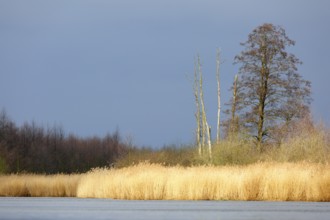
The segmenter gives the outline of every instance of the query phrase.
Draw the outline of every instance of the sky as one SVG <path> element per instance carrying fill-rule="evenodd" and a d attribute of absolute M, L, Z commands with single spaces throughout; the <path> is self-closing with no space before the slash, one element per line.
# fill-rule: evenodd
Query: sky
<path fill-rule="evenodd" d="M 205 103 L 209 124 L 216 129 L 217 96 L 216 72 L 216 49 L 221 48 L 221 97 L 223 105 L 231 99 L 229 90 L 239 66 L 233 64 L 234 58 L 244 48 L 239 44 L 246 41 L 249 33 L 255 28 L 265 23 L 271 23 L 282 26 L 290 38 L 296 41 L 296 45 L 287 49 L 303 62 L 298 71 L 304 78 L 312 82 L 312 111 L 315 122 L 322 121 L 330 127 L 330 74 L 329 70 L 330 52 L 330 0 L 272 0 L 146 0 L 0 0 L 0 106 L 18 126 L 24 123 L 33 121 L 44 127 L 56 125 L 62 127 L 67 134 L 71 133 L 81 137 L 102 136 L 118 129 L 123 139 L 139 146 L 161 147 L 165 145 L 190 144 L 194 142 L 195 119 L 194 120 L 195 106 L 191 79 L 194 71 L 194 58 L 198 53 L 201 57 L 204 76 Z"/>

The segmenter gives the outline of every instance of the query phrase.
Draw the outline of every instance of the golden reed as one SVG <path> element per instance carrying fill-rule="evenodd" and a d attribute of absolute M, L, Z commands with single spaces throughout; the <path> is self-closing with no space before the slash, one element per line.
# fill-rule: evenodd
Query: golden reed
<path fill-rule="evenodd" d="M 303 163 L 260 163 L 244 166 L 224 166 L 220 167 L 210 166 L 188 167 L 166 167 L 161 165 L 144 163 L 135 166 L 119 169 L 95 169 L 85 174 L 75 175 L 54 175 L 50 176 L 28 175 L 16 175 L 0 176 L 0 196 L 73 196 L 85 198 L 104 198 L 138 200 L 252 200 L 275 201 L 330 201 L 330 165 Z"/>
<path fill-rule="evenodd" d="M 10 175 L 0 176 L 0 196 L 21 196 L 44 197 L 72 197 L 76 196 L 76 192 L 81 175 L 66 175 L 62 174 L 52 175 L 43 175 L 25 174 L 20 175 Z"/>

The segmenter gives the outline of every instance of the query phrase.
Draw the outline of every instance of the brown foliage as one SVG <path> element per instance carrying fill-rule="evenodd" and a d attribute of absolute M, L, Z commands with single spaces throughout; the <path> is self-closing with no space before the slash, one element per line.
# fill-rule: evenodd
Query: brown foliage
<path fill-rule="evenodd" d="M 301 75 L 297 72 L 297 65 L 301 64 L 300 60 L 286 51 L 287 47 L 292 46 L 296 43 L 287 36 L 285 30 L 281 27 L 266 23 L 256 28 L 249 35 L 247 41 L 241 44 L 245 49 L 235 57 L 235 63 L 241 64 L 239 73 L 240 79 L 240 97 L 236 105 L 243 110 L 240 114 L 240 119 L 245 126 L 255 137 L 261 151 L 263 149 L 261 144 L 269 135 L 269 131 L 272 127 L 277 125 L 282 122 L 289 123 L 296 118 L 300 118 L 309 112 L 310 96 L 310 89 L 311 85 L 309 81 L 302 79 Z"/>

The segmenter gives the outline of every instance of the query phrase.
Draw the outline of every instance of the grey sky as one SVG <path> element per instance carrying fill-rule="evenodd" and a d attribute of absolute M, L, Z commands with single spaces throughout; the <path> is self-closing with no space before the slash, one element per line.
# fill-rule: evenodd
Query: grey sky
<path fill-rule="evenodd" d="M 27 121 L 35 120 L 39 124 L 46 126 L 55 124 L 62 125 L 66 132 L 84 136 L 103 135 L 108 132 L 113 132 L 117 126 L 123 136 L 132 136 L 134 144 L 160 147 L 165 144 L 193 143 L 194 121 L 194 102 L 191 83 L 186 77 L 193 74 L 193 59 L 197 52 L 201 54 L 205 79 L 206 106 L 210 123 L 215 128 L 217 107 L 215 73 L 215 55 L 217 46 L 221 48 L 224 62 L 221 67 L 222 101 L 227 103 L 230 95 L 228 91 L 238 67 L 232 64 L 234 56 L 243 49 L 239 44 L 247 39 L 247 35 L 256 27 L 266 22 L 284 27 L 289 37 L 296 41 L 296 46 L 288 49 L 305 63 L 298 68 L 304 78 L 312 81 L 313 98 L 312 109 L 316 121 L 323 120 L 330 126 L 329 76 L 330 26 L 330 1 L 280 0 L 240 0 L 169 0 L 163 1 L 145 0 L 0 0 L 0 109 L 4 108 L 14 121 L 19 125 Z"/>

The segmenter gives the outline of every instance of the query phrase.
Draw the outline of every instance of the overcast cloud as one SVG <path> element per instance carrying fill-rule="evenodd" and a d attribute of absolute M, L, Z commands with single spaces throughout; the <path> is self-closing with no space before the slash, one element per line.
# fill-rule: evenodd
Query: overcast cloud
<path fill-rule="evenodd" d="M 238 67 L 233 64 L 233 57 L 243 49 L 238 43 L 245 41 L 248 35 L 254 28 L 267 22 L 284 27 L 289 37 L 296 41 L 296 46 L 288 49 L 305 63 L 298 68 L 304 78 L 312 81 L 313 99 L 312 108 L 315 121 L 323 120 L 330 126 L 329 71 L 330 55 L 329 1 L 285 0 L 268 1 L 256 0 L 245 1 L 231 0 L 168 0 L 164 1 L 148 0 L 28 0 L 0 0 L 0 105 L 18 125 L 33 120 L 44 126 L 56 124 L 61 125 L 67 133 L 73 133 L 80 136 L 103 135 L 118 128 L 124 137 L 131 136 L 135 144 L 159 147 L 165 144 L 188 144 L 194 141 L 194 101 L 191 83 L 186 75 L 192 76 L 194 57 L 198 51 L 202 58 L 205 81 L 206 106 L 210 123 L 215 127 L 217 106 L 215 74 L 215 54 L 217 46 L 221 48 L 223 61 L 221 68 L 222 98 L 223 102 L 228 102 L 230 95 L 228 91 Z"/>

